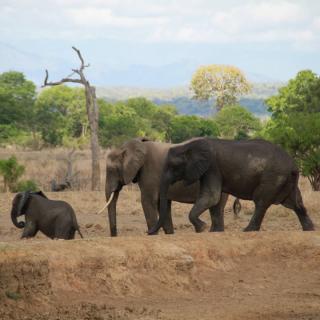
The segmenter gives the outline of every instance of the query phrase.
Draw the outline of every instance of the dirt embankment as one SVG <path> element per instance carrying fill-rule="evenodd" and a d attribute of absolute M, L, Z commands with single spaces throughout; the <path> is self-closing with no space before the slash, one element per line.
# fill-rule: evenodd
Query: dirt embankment
<path fill-rule="evenodd" d="M 0 319 L 187 319 L 320 319 L 320 232 L 291 232 L 227 233 L 186 234 L 170 236 L 141 236 L 67 241 L 27 240 L 16 242 L 0 243 Z"/>

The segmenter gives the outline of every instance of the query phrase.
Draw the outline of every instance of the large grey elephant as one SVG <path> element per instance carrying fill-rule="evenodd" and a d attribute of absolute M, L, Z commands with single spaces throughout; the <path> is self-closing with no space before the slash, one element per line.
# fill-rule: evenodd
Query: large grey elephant
<path fill-rule="evenodd" d="M 221 194 L 224 192 L 246 200 L 253 200 L 255 204 L 255 211 L 245 231 L 255 231 L 259 230 L 266 211 L 271 204 L 280 204 L 295 211 L 304 230 L 314 230 L 313 224 L 305 209 L 298 185 L 299 172 L 292 158 L 280 147 L 263 140 L 236 141 L 205 138 L 198 138 L 181 145 L 170 148 L 163 170 L 160 186 L 160 215 L 158 223 L 150 230 L 150 234 L 156 233 L 164 224 L 170 214 L 167 209 L 170 185 L 175 184 L 179 181 L 184 181 L 185 185 L 193 185 L 196 181 L 200 181 L 200 192 L 193 207 L 190 212 L 189 219 L 197 231 L 202 231 L 204 224 L 198 217 L 207 209 L 213 206 L 218 206 L 222 200 Z M 220 210 L 217 214 L 224 214 Z M 222 221 L 221 217 L 216 221 Z"/>
<path fill-rule="evenodd" d="M 14 225 L 18 228 L 24 228 L 21 238 L 25 238 L 34 237 L 39 230 L 52 239 L 56 238 L 65 239 L 73 239 L 75 235 L 75 231 L 78 231 L 79 235 L 83 238 L 78 225 L 74 211 L 70 205 L 63 201 L 50 200 L 40 191 L 38 192 L 19 192 L 14 198 L 12 203 L 11 218 Z M 18 222 L 16 218 L 22 215 L 25 215 L 25 222 L 22 221 Z"/>
<path fill-rule="evenodd" d="M 111 236 L 117 236 L 116 211 L 116 207 L 119 194 L 123 186 L 133 182 L 138 184 L 141 192 L 141 201 L 148 228 L 148 231 L 157 222 L 159 211 L 159 190 L 161 174 L 168 151 L 173 145 L 168 143 L 153 142 L 145 138 L 136 138 L 127 142 L 119 148 L 111 150 L 107 155 L 105 192 L 108 209 L 109 223 Z M 194 203 L 198 197 L 199 189 L 199 183 L 197 182 L 186 187 L 182 182 L 178 182 L 169 188 L 167 200 L 167 207 L 170 212 L 171 208 L 171 201 L 175 201 L 185 203 Z M 211 231 L 223 231 L 223 216 L 218 213 L 224 209 L 227 199 L 227 195 L 224 195 L 222 200 L 219 205 L 208 208 L 210 212 L 212 222 Z M 170 213 L 163 226 L 165 233 L 173 233 L 173 227 Z M 217 221 L 217 219 L 222 219 L 221 221 Z"/>

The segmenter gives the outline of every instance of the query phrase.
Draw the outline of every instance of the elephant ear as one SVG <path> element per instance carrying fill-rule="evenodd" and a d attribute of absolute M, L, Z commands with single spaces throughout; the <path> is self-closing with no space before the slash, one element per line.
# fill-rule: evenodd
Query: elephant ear
<path fill-rule="evenodd" d="M 30 198 L 30 192 L 27 191 L 25 192 L 20 193 L 20 200 L 18 204 L 17 215 L 18 216 L 22 215 L 27 205 Z"/>
<path fill-rule="evenodd" d="M 130 141 L 123 146 L 123 179 L 125 184 L 128 184 L 133 181 L 137 174 L 139 170 L 143 165 L 145 160 L 146 151 L 146 147 L 144 141 L 149 141 L 147 140 L 135 139 Z"/>
<path fill-rule="evenodd" d="M 190 142 L 186 146 L 185 156 L 186 160 L 185 181 L 186 186 L 194 183 L 201 178 L 201 177 L 208 169 L 210 165 L 210 150 L 209 152 L 210 147 L 208 143 L 205 139 L 201 139 Z"/>

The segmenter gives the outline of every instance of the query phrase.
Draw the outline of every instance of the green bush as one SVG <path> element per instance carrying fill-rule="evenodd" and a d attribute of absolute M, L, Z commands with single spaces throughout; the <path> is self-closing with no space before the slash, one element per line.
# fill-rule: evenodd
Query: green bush
<path fill-rule="evenodd" d="M 9 191 L 13 192 L 16 187 L 18 180 L 22 175 L 24 172 L 25 168 L 24 166 L 19 164 L 16 157 L 12 155 L 9 159 L 5 160 L 0 160 L 0 174 L 3 176 L 4 180 L 4 191 Z"/>
<path fill-rule="evenodd" d="M 19 181 L 13 191 L 16 192 L 33 191 L 37 191 L 39 190 L 38 186 L 36 182 L 32 180 L 23 180 Z"/>

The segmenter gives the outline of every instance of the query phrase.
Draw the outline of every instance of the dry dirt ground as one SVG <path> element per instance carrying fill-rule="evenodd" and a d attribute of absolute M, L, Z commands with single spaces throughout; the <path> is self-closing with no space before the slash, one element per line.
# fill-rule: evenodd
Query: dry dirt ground
<path fill-rule="evenodd" d="M 50 240 L 40 234 L 33 240 L 18 240 L 21 232 L 12 225 L 9 212 L 14 194 L 0 194 L 0 319 L 55 319 L 137 319 L 141 320 L 162 319 L 232 319 L 236 320 L 271 319 L 320 320 L 320 232 L 302 232 L 297 218 L 293 212 L 280 206 L 270 208 L 263 223 L 262 231 L 258 233 L 244 233 L 240 231 L 247 225 L 252 213 L 252 203 L 242 201 L 242 211 L 237 219 L 231 212 L 232 198 L 228 203 L 225 214 L 226 231 L 222 233 L 209 233 L 195 234 L 187 218 L 190 205 L 174 203 L 173 216 L 176 231 L 174 235 L 161 235 L 150 237 L 146 235 L 146 226 L 140 203 L 140 194 L 134 186 L 124 189 L 119 199 L 118 214 L 119 237 L 110 239 L 106 217 L 106 213 L 99 215 L 95 214 L 104 204 L 103 192 L 80 192 L 46 193 L 49 198 L 65 200 L 73 206 L 85 239 L 80 240 L 78 235 L 74 241 Z M 301 181 L 305 204 L 318 230 L 320 230 L 320 193 L 311 190 L 306 180 Z M 202 218 L 208 222 L 209 216 L 207 211 Z"/>

